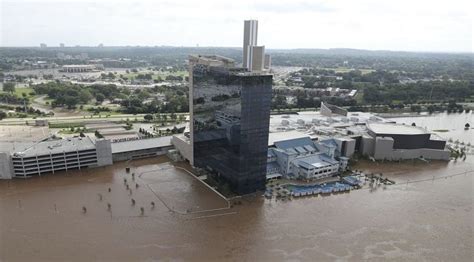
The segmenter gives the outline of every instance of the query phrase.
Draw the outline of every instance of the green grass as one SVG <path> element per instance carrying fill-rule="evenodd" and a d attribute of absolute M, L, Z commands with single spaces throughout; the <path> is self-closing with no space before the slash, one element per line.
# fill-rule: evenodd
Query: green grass
<path fill-rule="evenodd" d="M 12 93 L 18 97 L 22 97 L 23 92 L 24 93 L 26 94 L 28 98 L 29 98 L 33 97 L 28 94 L 34 91 L 33 88 L 23 88 L 17 87 L 16 86 L 15 91 L 16 92 Z M 1 93 L 5 93 L 7 92 L 1 91 L 0 92 Z"/>
<path fill-rule="evenodd" d="M 27 97 L 32 97 L 28 94 L 35 91 L 32 89 L 34 88 L 16 88 L 14 94 L 20 97 L 22 97 L 22 94 L 25 93 L 27 94 Z"/>
<path fill-rule="evenodd" d="M 146 70 L 144 71 L 140 71 L 136 73 L 132 72 L 128 73 L 117 74 L 117 76 L 123 75 L 123 76 L 128 78 L 129 79 L 134 79 L 140 74 L 145 75 L 143 74 L 151 73 L 153 74 L 152 79 L 154 80 L 159 78 L 159 77 L 163 80 L 165 80 L 166 76 L 172 75 L 175 76 L 181 76 L 183 77 L 188 76 L 188 72 L 186 71 L 179 71 L 175 72 L 163 71 L 165 72 L 157 71 L 150 71 Z"/>
<path fill-rule="evenodd" d="M 355 99 L 358 105 L 360 105 L 364 104 L 364 98 L 363 91 L 364 93 L 363 89 L 359 89 L 356 94 Z"/>

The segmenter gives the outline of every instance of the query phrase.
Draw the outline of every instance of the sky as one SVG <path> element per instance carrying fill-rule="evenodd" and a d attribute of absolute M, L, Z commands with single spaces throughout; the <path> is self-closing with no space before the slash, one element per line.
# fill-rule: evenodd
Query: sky
<path fill-rule="evenodd" d="M 474 1 L 468 0 L 262 0 L 104 0 L 0 0 L 0 46 L 37 46 L 41 43 L 45 43 L 49 46 L 59 46 L 59 42 L 67 45 L 96 46 L 101 42 L 106 46 L 138 45 L 143 46 L 192 46 L 241 47 L 243 39 L 243 19 L 259 19 L 258 45 L 265 45 L 267 49 L 326 48 L 346 48 L 380 50 L 441 52 L 473 52 L 474 36 Z"/>

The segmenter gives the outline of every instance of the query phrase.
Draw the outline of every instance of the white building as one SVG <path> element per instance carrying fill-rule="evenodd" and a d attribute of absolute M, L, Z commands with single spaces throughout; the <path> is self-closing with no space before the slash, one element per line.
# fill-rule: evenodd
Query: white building
<path fill-rule="evenodd" d="M 270 55 L 265 55 L 265 46 L 257 46 L 258 30 L 258 20 L 245 20 L 244 23 L 243 51 L 243 67 L 248 69 L 250 71 L 257 71 L 269 70 L 271 65 L 271 59 Z"/>
<path fill-rule="evenodd" d="M 73 73 L 91 72 L 92 71 L 98 70 L 98 67 L 95 65 L 64 65 L 61 70 L 62 72 Z"/>

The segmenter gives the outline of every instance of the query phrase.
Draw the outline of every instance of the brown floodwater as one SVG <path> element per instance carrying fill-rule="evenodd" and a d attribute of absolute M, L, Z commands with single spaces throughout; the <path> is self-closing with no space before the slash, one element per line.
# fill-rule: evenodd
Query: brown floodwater
<path fill-rule="evenodd" d="M 347 193 L 296 199 L 289 201 L 267 200 L 260 196 L 243 198 L 241 205 L 229 207 L 227 202 L 185 171 L 174 167 L 165 157 L 119 163 L 109 167 L 48 175 L 25 180 L 0 181 L 0 261 L 144 261 L 167 260 L 228 261 L 359 261 L 363 260 L 374 261 L 386 260 L 401 261 L 473 261 L 473 182 L 474 156 L 469 156 L 465 161 L 437 162 L 408 161 L 401 163 L 374 163 L 361 161 L 353 168 L 372 173 L 380 173 L 396 181 L 395 185 L 370 190 L 365 188 Z M 133 193 L 126 191 L 125 178 Z M 124 172 L 127 165 L 131 165 L 131 173 Z M 135 181 L 130 174 L 135 172 Z M 107 202 L 112 206 L 108 211 Z M 81 208 L 86 207 L 86 214 Z M 135 205 L 130 202 L 133 197 Z"/>
<path fill-rule="evenodd" d="M 417 117 L 406 117 L 392 118 L 398 123 L 403 123 L 409 125 L 413 123 L 420 127 L 423 127 L 433 132 L 446 139 L 459 140 L 468 143 L 474 144 L 474 111 L 468 111 L 470 112 L 456 113 L 437 113 L 430 115 L 421 115 Z M 470 124 L 471 128 L 467 130 L 463 129 L 466 123 Z"/>

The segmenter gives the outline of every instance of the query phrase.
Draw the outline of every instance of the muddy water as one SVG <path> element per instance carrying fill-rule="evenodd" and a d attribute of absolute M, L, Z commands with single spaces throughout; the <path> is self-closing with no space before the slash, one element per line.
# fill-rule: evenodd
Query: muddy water
<path fill-rule="evenodd" d="M 474 112 L 472 111 L 466 113 L 440 113 L 429 115 L 416 117 L 392 118 L 398 123 L 404 123 L 410 125 L 414 123 L 418 126 L 426 128 L 431 131 L 435 130 L 435 133 L 446 139 L 450 139 L 454 140 L 458 139 L 466 143 L 471 142 L 469 143 L 474 144 Z M 472 128 L 468 130 L 464 130 L 465 123 L 469 123 Z"/>
<path fill-rule="evenodd" d="M 322 261 L 379 261 L 383 259 L 398 261 L 473 261 L 473 180 L 474 158 L 469 155 L 466 161 L 421 163 L 413 162 L 376 164 L 360 161 L 355 168 L 384 175 L 395 180 L 396 185 L 374 190 L 365 189 L 324 197 L 311 197 L 288 201 L 265 200 L 260 197 L 243 199 L 242 204 L 227 209 L 225 201 L 180 170 L 175 169 L 162 158 L 132 162 L 132 170 L 136 175 L 135 181 L 123 170 L 127 163 L 120 163 L 112 167 L 95 169 L 73 173 L 52 175 L 26 180 L 0 181 L 0 261 L 89 261 L 93 260 L 134 261 L 175 260 L 222 261 L 277 261 L 281 260 Z M 132 195 L 125 189 L 124 177 L 132 190 Z M 131 205 L 131 198 L 136 199 L 136 205 Z M 111 203 L 111 211 L 107 211 L 107 203 Z M 104 195 L 101 202 L 97 193 Z M 81 212 L 84 205 L 88 213 Z M 141 186 L 134 188 L 136 181 Z M 144 215 L 139 211 L 144 206 Z"/>

